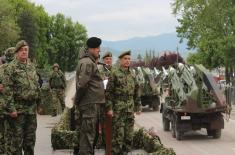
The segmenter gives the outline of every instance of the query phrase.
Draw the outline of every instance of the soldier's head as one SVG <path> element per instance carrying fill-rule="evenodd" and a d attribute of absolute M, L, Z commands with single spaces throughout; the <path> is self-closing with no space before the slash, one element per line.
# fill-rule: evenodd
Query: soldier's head
<path fill-rule="evenodd" d="M 102 42 L 100 38 L 94 37 L 92 37 L 88 39 L 86 43 L 88 49 L 88 53 L 89 52 L 97 59 L 98 59 L 100 54 L 99 55 L 100 51 L 100 46 Z"/>
<path fill-rule="evenodd" d="M 4 52 L 6 60 L 8 63 L 12 61 L 14 59 L 15 55 L 15 47 L 11 47 L 9 48 Z"/>
<path fill-rule="evenodd" d="M 52 69 L 57 72 L 59 70 L 59 66 L 56 62 L 55 65 L 54 63 Z"/>
<path fill-rule="evenodd" d="M 24 40 L 20 40 L 22 41 L 19 41 L 16 45 L 15 49 L 16 57 L 19 61 L 23 62 L 27 62 L 29 52 L 29 48 L 28 43 Z"/>
<path fill-rule="evenodd" d="M 129 68 L 131 59 L 131 51 L 129 50 L 130 51 L 126 51 L 122 53 L 119 57 L 120 62 L 120 66 L 124 68 Z"/>
<path fill-rule="evenodd" d="M 106 52 L 103 56 L 102 58 L 104 63 L 111 66 L 112 64 L 112 53 L 110 52 Z"/>

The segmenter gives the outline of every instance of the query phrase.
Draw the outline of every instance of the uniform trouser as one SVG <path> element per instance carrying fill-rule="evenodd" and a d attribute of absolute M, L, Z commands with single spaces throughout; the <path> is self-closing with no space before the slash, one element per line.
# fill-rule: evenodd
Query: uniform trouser
<path fill-rule="evenodd" d="M 112 124 L 112 155 L 122 155 L 126 154 L 123 152 L 127 152 L 131 150 L 132 146 L 133 135 L 134 129 L 134 113 L 132 112 L 126 112 L 118 111 L 114 111 L 114 114 Z"/>
<path fill-rule="evenodd" d="M 59 110 L 57 109 L 61 109 L 58 107 L 61 107 L 62 112 L 63 111 L 65 107 L 65 103 L 64 99 L 65 95 L 64 89 L 52 89 L 52 104 L 53 114 L 55 114 L 59 113 Z"/>
<path fill-rule="evenodd" d="M 34 115 L 22 114 L 18 114 L 17 118 L 10 118 L 10 117 L 7 119 L 9 126 L 10 137 L 15 137 L 10 140 L 11 142 L 11 146 L 6 148 L 7 155 L 22 155 L 24 151 L 24 155 L 34 155 L 34 149 L 36 138 L 37 119 L 36 114 Z"/>
<path fill-rule="evenodd" d="M 79 129 L 80 133 L 79 140 L 79 155 L 94 155 L 94 148 L 93 148 L 95 136 L 96 134 L 96 127 L 99 115 L 100 104 L 90 104 L 80 107 L 79 106 L 79 110 L 81 118 L 80 121 L 81 121 L 81 125 Z"/>
<path fill-rule="evenodd" d="M 4 139 L 5 131 L 5 120 L 3 116 L 0 116 L 0 155 L 4 155 L 5 151 L 5 143 Z"/>

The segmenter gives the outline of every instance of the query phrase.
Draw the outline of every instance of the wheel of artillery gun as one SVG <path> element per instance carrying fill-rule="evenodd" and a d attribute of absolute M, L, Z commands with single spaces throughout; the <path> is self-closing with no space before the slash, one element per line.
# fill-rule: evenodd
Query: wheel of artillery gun
<path fill-rule="evenodd" d="M 215 129 L 213 130 L 207 129 L 207 132 L 208 136 L 211 136 L 215 139 L 217 139 L 221 137 L 221 129 Z"/>

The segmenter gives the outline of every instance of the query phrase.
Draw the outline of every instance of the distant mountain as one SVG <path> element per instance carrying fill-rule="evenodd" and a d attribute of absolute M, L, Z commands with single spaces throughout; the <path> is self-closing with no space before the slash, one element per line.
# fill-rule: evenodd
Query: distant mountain
<path fill-rule="evenodd" d="M 119 55 L 121 51 L 127 50 L 131 49 L 134 57 L 135 57 L 139 54 L 141 54 L 143 56 L 145 55 L 145 51 L 154 50 L 156 55 L 161 52 L 170 50 L 171 51 L 176 51 L 178 45 L 178 50 L 180 54 L 184 57 L 186 57 L 188 53 L 186 41 L 180 44 L 179 41 L 180 39 L 178 38 L 176 33 L 170 33 L 166 34 L 163 34 L 155 36 L 139 37 L 132 38 L 127 40 L 113 41 L 103 41 L 102 43 L 103 49 L 108 49 L 112 51 L 113 53 L 113 55 L 117 56 Z"/>

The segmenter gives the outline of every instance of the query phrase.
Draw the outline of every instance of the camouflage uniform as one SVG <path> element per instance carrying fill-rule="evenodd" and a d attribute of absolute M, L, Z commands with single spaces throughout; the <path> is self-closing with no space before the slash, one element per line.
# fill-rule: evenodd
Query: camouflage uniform
<path fill-rule="evenodd" d="M 5 101 L 4 90 L 1 92 L 0 93 L 0 155 L 4 154 L 5 150 L 5 148 L 7 141 L 5 141 L 6 137 L 8 137 L 6 130 L 6 125 L 7 125 L 5 120 L 6 118 L 6 110 L 5 112 L 6 105 Z M 10 61 L 11 62 L 14 58 L 14 52 L 15 48 L 14 47 L 10 47 L 12 48 L 9 48 L 5 51 L 6 63 L 0 66 L 0 84 L 2 84 L 4 73 L 4 71 Z"/>
<path fill-rule="evenodd" d="M 89 51 L 85 50 L 81 53 L 80 54 L 80 58 L 79 63 L 77 67 L 76 78 L 76 88 L 75 103 L 79 111 L 79 116 L 80 124 L 78 129 L 76 130 L 80 132 L 79 141 L 79 155 L 92 155 L 94 154 L 94 150 L 93 148 L 96 131 L 98 116 L 99 118 L 99 112 L 100 104 L 103 104 L 105 102 L 104 97 L 104 88 L 103 84 L 102 79 L 98 70 L 95 57 L 89 52 Z"/>
<path fill-rule="evenodd" d="M 9 124 L 9 131 L 12 139 L 7 139 L 12 143 L 10 147 L 6 149 L 6 153 L 10 155 L 22 155 L 22 150 L 24 153 L 24 155 L 34 155 L 34 149 L 36 138 L 36 134 L 37 122 L 36 113 L 37 105 L 36 100 L 38 99 L 39 91 L 38 77 L 36 73 L 36 69 L 33 63 L 32 64 L 29 60 L 25 63 L 21 63 L 17 58 L 8 65 L 5 71 L 5 75 L 3 81 L 5 89 L 6 100 L 7 106 L 6 104 L 6 109 L 8 113 L 17 112 L 17 118 L 8 117 L 7 120 Z M 27 42 L 22 41 L 17 44 L 18 50 L 22 47 L 27 46 Z M 14 141 L 12 138 L 14 136 Z"/>
<path fill-rule="evenodd" d="M 62 111 L 64 110 L 65 106 L 65 102 L 64 100 L 65 94 L 66 80 L 64 75 L 62 71 L 60 70 L 56 71 L 53 71 L 53 72 L 50 77 L 49 81 L 50 87 L 52 91 L 52 103 L 53 101 L 52 110 L 52 116 L 54 116 L 56 115 L 58 110 L 58 106 L 61 107 Z M 53 67 L 58 67 L 59 70 L 59 66 L 58 64 L 54 64 Z"/>
<path fill-rule="evenodd" d="M 4 153 L 5 147 L 4 136 L 5 126 L 4 111 L 5 105 L 3 92 L 4 91 L 0 92 L 0 155 L 2 155 Z M 4 73 L 4 68 L 2 64 L 0 67 L 0 84 L 2 84 L 2 81 Z"/>
<path fill-rule="evenodd" d="M 134 125 L 134 111 L 139 111 L 141 106 L 139 92 L 139 88 L 137 82 L 135 81 L 135 77 L 133 72 L 129 69 L 125 69 L 120 67 L 120 68 L 113 69 L 106 89 L 106 103 L 107 111 L 112 110 L 114 114 L 112 124 L 112 134 L 113 132 L 112 139 L 112 154 L 115 155 L 121 155 L 126 154 L 123 152 L 129 152 L 132 146 L 133 131 Z"/>

